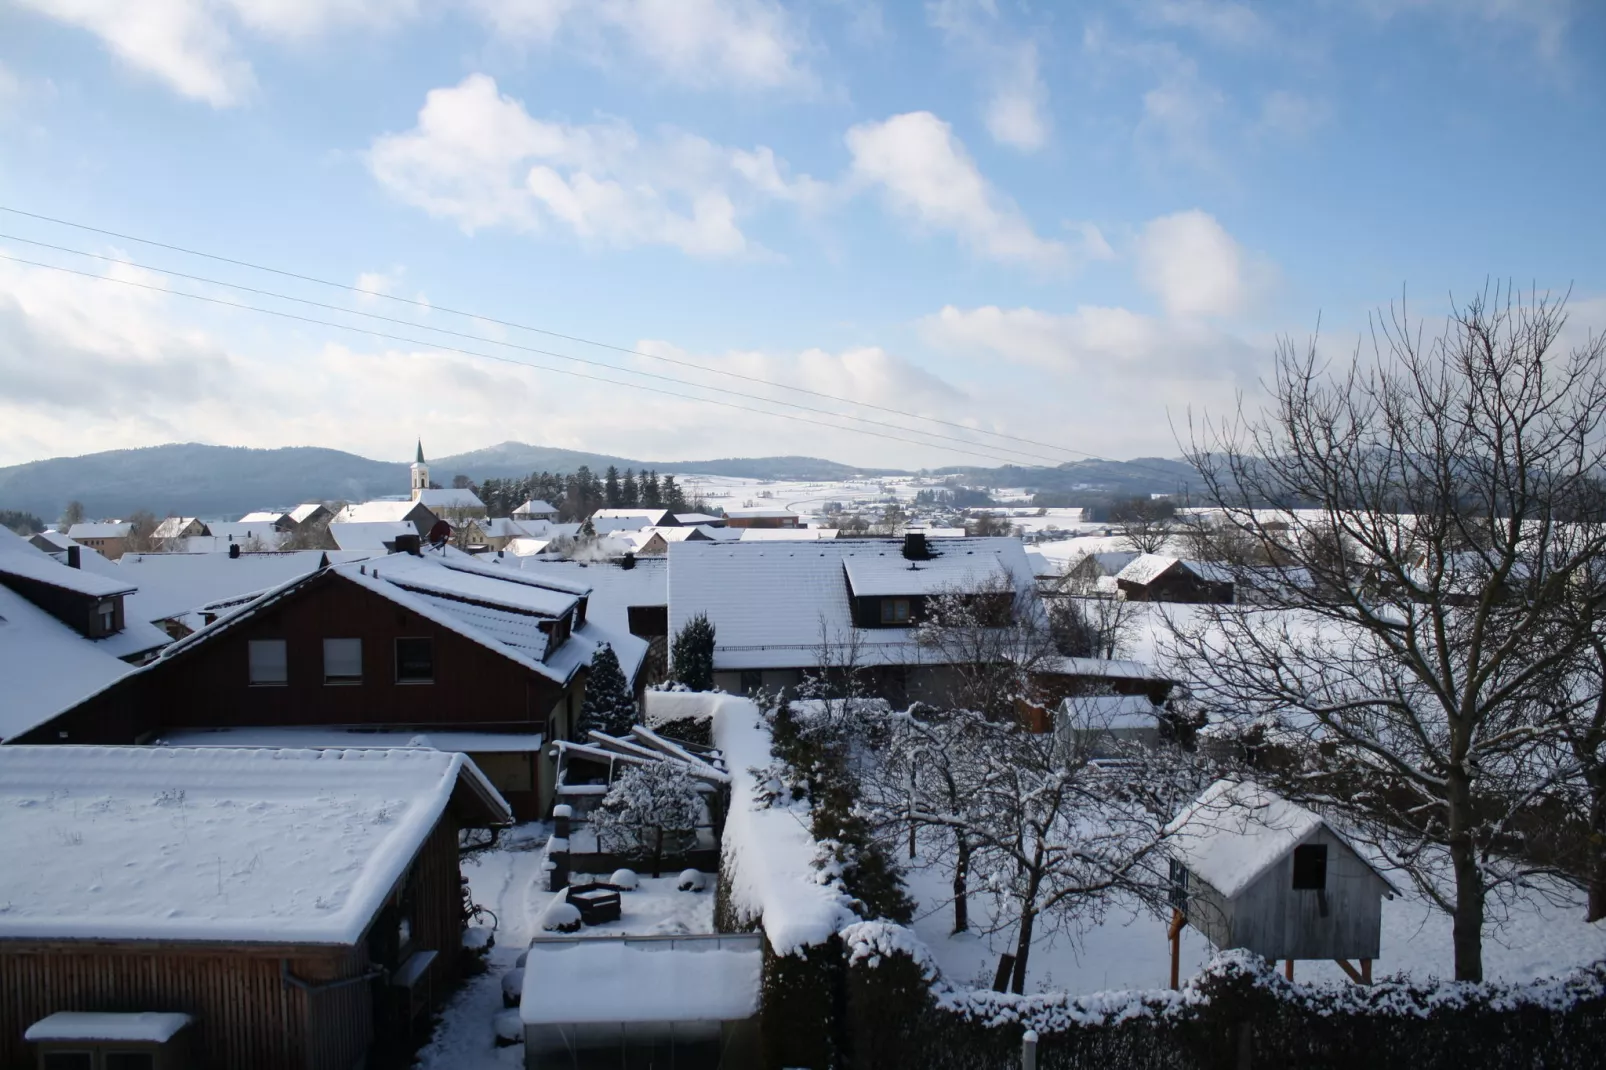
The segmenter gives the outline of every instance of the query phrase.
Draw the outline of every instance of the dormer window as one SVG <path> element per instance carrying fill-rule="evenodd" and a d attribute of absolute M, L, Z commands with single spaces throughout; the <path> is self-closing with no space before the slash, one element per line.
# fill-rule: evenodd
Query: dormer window
<path fill-rule="evenodd" d="M 880 617 L 882 625 L 906 625 L 910 623 L 910 600 L 906 598 L 882 598 L 880 605 Z"/>
<path fill-rule="evenodd" d="M 108 600 L 100 603 L 97 608 L 97 631 L 99 635 L 111 635 L 116 629 L 116 607 L 114 601 Z"/>

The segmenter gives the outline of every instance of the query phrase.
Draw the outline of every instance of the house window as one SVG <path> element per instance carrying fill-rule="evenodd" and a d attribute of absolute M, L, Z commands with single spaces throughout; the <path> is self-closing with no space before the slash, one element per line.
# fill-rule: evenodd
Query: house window
<path fill-rule="evenodd" d="M 108 601 L 100 604 L 97 609 L 99 629 L 101 634 L 111 634 L 115 629 L 115 604 Z"/>
<path fill-rule="evenodd" d="M 360 684 L 362 679 L 362 643 L 360 638 L 325 638 L 323 642 L 324 678 L 325 685 Z"/>
<path fill-rule="evenodd" d="M 150 1052 L 106 1052 L 103 1057 L 103 1070 L 154 1070 L 154 1054 Z"/>
<path fill-rule="evenodd" d="M 288 683 L 286 641 L 282 639 L 252 640 L 248 642 L 249 660 L 249 683 L 254 686 L 269 686 L 284 685 Z"/>
<path fill-rule="evenodd" d="M 743 670 L 740 675 L 740 693 L 747 696 L 753 696 L 762 686 L 762 671 Z"/>
<path fill-rule="evenodd" d="M 1325 890 L 1328 847 L 1324 844 L 1307 844 L 1295 847 L 1293 858 L 1293 879 L 1292 886 L 1294 890 Z"/>
<path fill-rule="evenodd" d="M 433 683 L 433 655 L 432 640 L 428 638 L 397 638 L 396 643 L 396 678 L 398 683 Z"/>
<path fill-rule="evenodd" d="M 44 1053 L 42 1062 L 43 1070 L 93 1070 L 94 1057 L 92 1052 L 66 1051 L 53 1051 Z"/>
<path fill-rule="evenodd" d="M 887 598 L 880 601 L 880 613 L 881 623 L 885 625 L 899 625 L 908 624 L 910 620 L 910 601 L 905 598 Z"/>

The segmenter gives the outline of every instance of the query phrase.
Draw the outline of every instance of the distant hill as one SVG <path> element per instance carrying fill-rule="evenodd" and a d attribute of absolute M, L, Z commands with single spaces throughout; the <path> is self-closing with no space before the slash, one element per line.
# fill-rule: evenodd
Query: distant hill
<path fill-rule="evenodd" d="M 0 509 L 23 510 L 54 521 L 69 500 L 80 500 L 91 517 L 124 515 L 138 509 L 207 517 L 230 517 L 257 509 L 288 506 L 307 500 L 359 500 L 404 493 L 408 485 L 408 464 L 373 460 L 341 451 L 312 447 L 254 449 L 189 443 L 48 459 L 0 468 Z M 485 449 L 430 460 L 433 480 L 445 485 L 458 473 L 476 480 L 522 476 L 538 470 L 570 472 L 585 464 L 600 472 L 608 466 L 754 478 L 839 480 L 865 471 L 894 475 L 888 468 L 867 470 L 816 458 L 782 457 L 658 463 L 506 441 Z"/>
<path fill-rule="evenodd" d="M 1007 466 L 996 468 L 959 467 L 939 469 L 935 474 L 952 475 L 971 485 L 988 488 L 1025 487 L 1034 491 L 1115 497 L 1187 493 L 1198 493 L 1200 486 L 1197 472 L 1186 462 L 1176 459 L 1146 457 L 1125 461 L 1099 459 L 1070 462 L 1054 467 L 1031 467 Z"/>

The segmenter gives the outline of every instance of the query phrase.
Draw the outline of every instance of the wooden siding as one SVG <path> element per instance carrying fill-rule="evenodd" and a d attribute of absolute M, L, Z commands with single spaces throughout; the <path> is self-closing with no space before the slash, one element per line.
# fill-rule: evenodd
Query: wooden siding
<path fill-rule="evenodd" d="M 1381 902 L 1386 886 L 1373 870 L 1325 826 L 1304 842 L 1327 845 L 1326 892 L 1328 915 L 1321 915 L 1319 894 L 1313 890 L 1295 890 L 1292 886 L 1293 861 L 1291 852 L 1230 901 L 1219 895 L 1195 874 L 1189 874 L 1196 905 L 1189 904 L 1189 921 L 1220 948 L 1244 948 L 1270 959 L 1379 959 L 1381 950 Z"/>
<path fill-rule="evenodd" d="M 417 1024 L 394 1017 L 399 1004 L 378 980 L 312 991 L 284 982 L 281 970 L 312 986 L 364 975 L 372 965 L 389 969 L 400 965 L 395 935 L 403 888 L 410 889 L 413 933 L 411 949 L 438 951 L 426 982 L 436 1003 L 461 979 L 461 916 L 457 824 L 448 814 L 434 828 L 401 882 L 373 921 L 364 944 L 355 948 L 188 947 L 121 943 L 0 941 L 0 1070 L 33 1070 L 33 1055 L 21 1038 L 28 1025 L 58 1011 L 179 1011 L 195 1017 L 194 1039 L 205 1070 L 348 1070 L 368 1053 L 376 1036 L 402 1046 Z"/>

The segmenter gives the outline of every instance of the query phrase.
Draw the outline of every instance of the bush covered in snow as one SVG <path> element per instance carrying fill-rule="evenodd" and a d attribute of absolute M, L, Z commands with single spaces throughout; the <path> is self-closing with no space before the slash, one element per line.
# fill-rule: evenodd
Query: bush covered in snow
<path fill-rule="evenodd" d="M 622 890 L 635 890 L 638 886 L 638 875 L 634 870 L 627 868 L 621 868 L 614 871 L 607 882 Z"/>
<path fill-rule="evenodd" d="M 677 882 L 677 889 L 684 892 L 701 892 L 706 886 L 706 880 L 704 874 L 695 869 L 687 868 L 680 873 Z"/>
<path fill-rule="evenodd" d="M 566 902 L 560 901 L 549 907 L 542 916 L 541 926 L 543 930 L 555 932 L 568 933 L 578 932 L 582 926 L 581 916 L 578 908 Z"/>
<path fill-rule="evenodd" d="M 610 788 L 589 820 L 602 850 L 627 858 L 651 862 L 653 874 L 657 875 L 662 857 L 680 855 L 695 844 L 695 833 L 702 811 L 701 798 L 686 767 L 676 760 L 627 767 Z"/>

